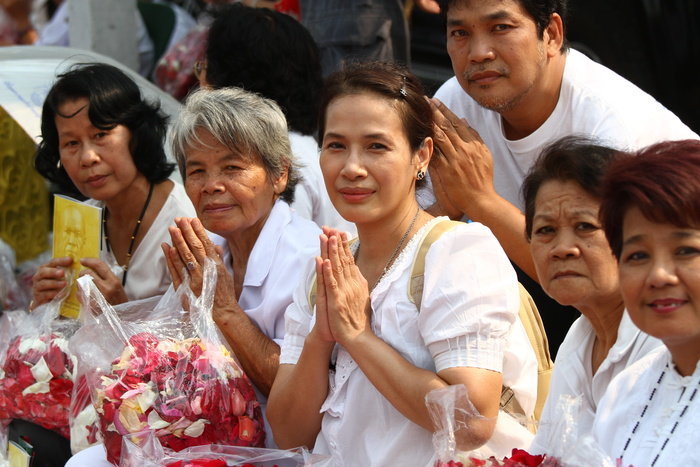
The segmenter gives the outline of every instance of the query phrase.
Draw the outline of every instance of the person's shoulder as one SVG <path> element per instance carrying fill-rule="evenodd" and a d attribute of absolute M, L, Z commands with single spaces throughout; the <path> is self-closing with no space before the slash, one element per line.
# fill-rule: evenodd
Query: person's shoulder
<path fill-rule="evenodd" d="M 196 211 L 191 201 L 184 188 L 184 186 L 176 181 L 173 181 L 173 187 L 169 195 L 164 208 L 168 205 L 171 205 L 170 209 L 178 213 L 177 216 L 190 217 L 196 217 Z"/>
<path fill-rule="evenodd" d="M 602 132 L 604 137 L 624 139 L 625 135 L 633 146 L 645 145 L 663 139 L 697 138 L 698 136 L 691 130 L 674 114 L 649 94 L 630 81 L 610 69 L 575 50 L 568 52 L 562 87 L 562 98 L 571 100 L 570 111 L 582 117 L 583 121 L 593 122 L 597 132 Z"/>

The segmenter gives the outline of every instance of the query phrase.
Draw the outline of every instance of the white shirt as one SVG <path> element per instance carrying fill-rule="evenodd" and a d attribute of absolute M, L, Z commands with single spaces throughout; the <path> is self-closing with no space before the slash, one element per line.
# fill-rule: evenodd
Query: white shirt
<path fill-rule="evenodd" d="M 466 118 L 470 126 L 476 129 L 494 157 L 494 184 L 498 194 L 522 210 L 523 202 L 520 197 L 520 189 L 525 176 L 545 145 L 561 137 L 576 134 L 599 138 L 602 143 L 621 149 L 636 149 L 664 140 L 700 138 L 674 115 L 651 96 L 609 69 L 591 60 L 577 50 L 570 50 L 567 54 L 559 100 L 553 112 L 539 128 L 527 137 L 517 140 L 505 139 L 501 114 L 479 106 L 462 88 L 454 76 L 441 86 L 435 96 L 460 118 Z M 422 199 L 421 204 L 428 202 Z"/>
<path fill-rule="evenodd" d="M 589 434 L 598 405 L 613 378 L 622 371 L 661 346 L 662 342 L 640 331 L 634 324 L 625 309 L 620 323 L 616 341 L 594 375 L 592 373 L 592 350 L 596 335 L 592 325 L 586 317 L 581 316 L 573 323 L 559 349 L 553 371 L 548 397 L 543 410 L 538 431 L 529 452 L 533 454 L 543 454 L 558 455 L 564 439 L 560 424 L 565 416 L 558 408 L 560 396 L 565 395 L 575 397 L 580 396 L 582 405 L 576 421 L 579 435 Z"/>
<path fill-rule="evenodd" d="M 301 172 L 303 179 L 295 188 L 295 200 L 292 204 L 292 208 L 301 216 L 314 222 L 321 227 L 326 225 L 349 233 L 349 238 L 357 237 L 357 231 L 354 224 L 345 220 L 336 210 L 329 197 L 320 167 L 318 145 L 314 137 L 290 131 L 289 136 L 292 152 L 302 165 Z"/>
<path fill-rule="evenodd" d="M 601 401 L 593 425 L 593 437 L 613 460 L 619 458 L 628 439 L 630 443 L 624 454 L 622 465 L 638 467 L 650 466 L 658 454 L 657 467 L 698 465 L 697 445 L 700 437 L 700 362 L 691 376 L 683 377 L 676 371 L 669 352 L 663 346 L 621 373 L 615 378 Z M 653 399 L 649 402 L 651 391 L 656 388 Z M 632 430 L 639 421 L 636 433 L 632 435 Z M 659 385 L 658 380 L 665 370 L 665 375 Z M 640 420 L 640 415 L 648 404 L 645 414 Z M 669 443 L 662 449 L 667 439 Z M 673 433 L 670 431 L 678 424 Z"/>
<path fill-rule="evenodd" d="M 431 247 L 426 256 L 423 294 L 420 310 L 409 301 L 408 286 L 412 263 L 423 232 L 438 219 L 427 224 L 411 239 L 387 273 L 370 294 L 373 332 L 415 366 L 436 372 L 453 367 L 473 367 L 502 372 L 505 384 L 513 388 L 520 403 L 531 414 L 536 397 L 537 361 L 524 329 L 517 318 L 520 301 L 516 275 L 505 254 L 490 230 L 480 224 L 463 224 L 442 235 Z M 336 466 L 428 465 L 433 455 L 432 434 L 406 418 L 379 393 L 345 350 L 338 345 L 335 372 L 330 371 L 330 390 L 321 410 L 324 414 L 322 428 L 315 443 L 314 452 L 332 455 Z M 307 294 L 314 275 L 313 264 L 308 264 L 304 282 L 294 291 L 294 302 L 286 311 L 286 334 L 280 357 L 280 364 L 296 364 L 301 353 L 305 337 L 314 326 L 314 316 L 310 310 Z M 500 432 L 497 425 L 495 437 L 485 446 L 500 456 L 509 455 L 514 444 L 498 446 L 491 442 L 513 434 Z M 508 352 L 509 342 L 519 342 L 517 351 Z M 520 427 L 526 434 L 524 443 L 529 444 L 532 436 Z"/>
<path fill-rule="evenodd" d="M 127 280 L 124 288 L 129 301 L 138 300 L 164 294 L 172 283 L 166 260 L 161 247 L 162 242 L 172 243 L 168 227 L 174 224 L 175 217 L 196 217 L 196 212 L 182 185 L 173 181 L 174 186 L 153 223 L 144 237 L 132 254 L 128 269 Z M 123 266 L 118 264 L 112 252 L 108 250 L 103 235 L 101 243 L 101 257 L 121 281 L 123 275 Z M 85 203 L 104 208 L 105 202 L 89 200 Z"/>

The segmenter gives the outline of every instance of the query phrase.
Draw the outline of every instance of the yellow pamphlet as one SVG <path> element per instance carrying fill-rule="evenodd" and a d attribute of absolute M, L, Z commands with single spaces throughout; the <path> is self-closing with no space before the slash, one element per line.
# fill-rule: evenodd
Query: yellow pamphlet
<path fill-rule="evenodd" d="M 7 450 L 9 463 L 9 467 L 29 467 L 31 463 L 31 457 L 29 453 L 13 441 L 9 441 Z"/>
<path fill-rule="evenodd" d="M 54 195 L 53 249 L 53 258 L 68 256 L 73 258 L 72 266 L 67 269 L 67 278 L 71 281 L 70 293 L 61 307 L 61 315 L 74 319 L 79 316 L 80 306 L 77 296 L 77 284 L 76 280 L 81 270 L 85 269 L 80 263 L 80 259 L 86 257 L 99 258 L 102 232 L 102 208 L 85 204 L 72 198 L 60 195 Z"/>

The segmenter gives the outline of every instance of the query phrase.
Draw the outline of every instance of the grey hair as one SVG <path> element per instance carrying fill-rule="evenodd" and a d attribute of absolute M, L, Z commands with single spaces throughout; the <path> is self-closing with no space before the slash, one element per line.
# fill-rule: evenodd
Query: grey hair
<path fill-rule="evenodd" d="M 185 164 L 187 151 L 195 147 L 206 147 L 196 133 L 201 129 L 207 131 L 221 144 L 231 151 L 249 158 L 260 157 L 271 182 L 276 179 L 288 168 L 288 179 L 286 188 L 280 195 L 281 199 L 291 204 L 294 199 L 295 186 L 301 179 L 299 162 L 292 153 L 288 135 L 288 127 L 284 115 L 279 107 L 274 101 L 236 87 L 213 89 L 202 88 L 189 95 L 172 127 L 172 152 L 175 158 L 183 180 L 186 180 Z"/>

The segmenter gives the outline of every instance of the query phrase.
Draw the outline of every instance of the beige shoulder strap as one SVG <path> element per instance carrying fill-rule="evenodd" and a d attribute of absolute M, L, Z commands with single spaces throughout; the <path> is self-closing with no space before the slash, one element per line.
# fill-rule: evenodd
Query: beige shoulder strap
<path fill-rule="evenodd" d="M 445 220 L 435 223 L 424 235 L 420 242 L 417 252 L 414 257 L 411 269 L 411 276 L 408 286 L 408 295 L 411 302 L 419 308 L 422 297 L 424 283 L 425 259 L 428 251 L 434 242 L 444 234 L 463 222 L 457 221 Z"/>
<path fill-rule="evenodd" d="M 535 418 L 539 420 L 550 386 L 551 375 L 554 365 L 549 351 L 548 340 L 541 317 L 535 303 L 529 293 L 521 283 L 519 287 L 521 301 L 519 313 L 519 317 L 527 333 L 529 340 L 537 358 L 538 366 L 538 383 L 537 398 L 534 413 Z"/>

